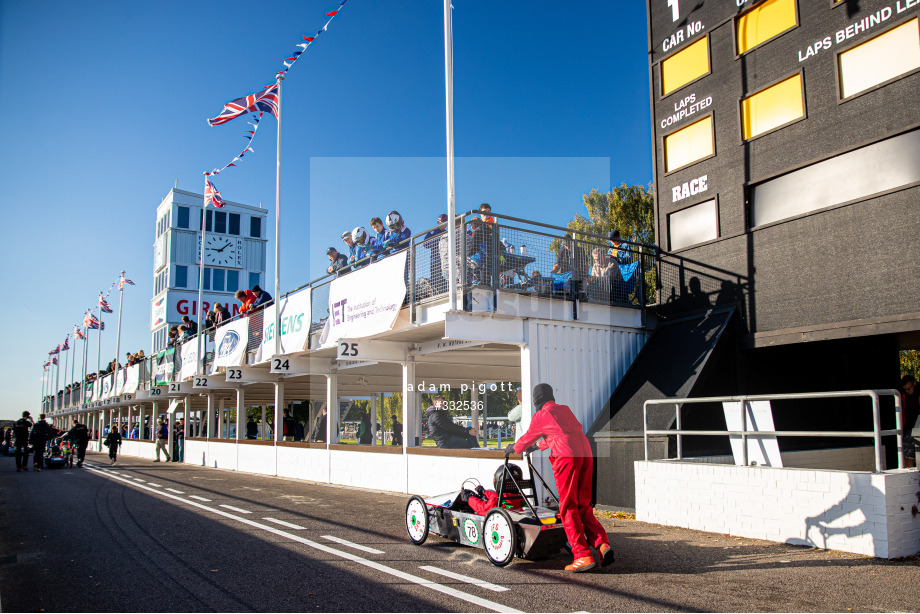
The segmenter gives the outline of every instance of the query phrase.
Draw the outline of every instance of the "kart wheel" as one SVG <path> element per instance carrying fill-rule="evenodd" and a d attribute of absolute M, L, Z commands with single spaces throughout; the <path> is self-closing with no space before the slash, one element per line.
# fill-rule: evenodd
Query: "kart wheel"
<path fill-rule="evenodd" d="M 406 524 L 408 535 L 414 544 L 420 545 L 426 541 L 429 531 L 429 520 L 427 506 L 422 498 L 418 496 L 412 496 L 409 501 L 406 508 Z"/>
<path fill-rule="evenodd" d="M 483 525 L 483 542 L 486 553 L 490 561 L 495 565 L 501 567 L 505 566 L 511 562 L 517 550 L 517 539 L 515 527 L 508 513 L 499 507 L 489 511 L 485 517 Z"/>

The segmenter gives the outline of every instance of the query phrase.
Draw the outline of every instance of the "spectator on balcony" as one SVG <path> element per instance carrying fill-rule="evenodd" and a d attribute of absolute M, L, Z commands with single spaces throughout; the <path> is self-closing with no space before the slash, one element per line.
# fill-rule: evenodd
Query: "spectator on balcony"
<path fill-rule="evenodd" d="M 171 347 L 175 347 L 179 340 L 179 327 L 174 325 L 170 327 L 169 332 L 168 330 L 167 345 L 166 343 L 167 348 Z"/>
<path fill-rule="evenodd" d="M 229 321 L 232 317 L 230 313 L 224 305 L 220 303 L 215 303 L 212 310 L 206 315 L 206 329 L 215 328 Z"/>
<path fill-rule="evenodd" d="M 338 274 L 348 267 L 348 258 L 343 254 L 339 254 L 337 250 L 333 247 L 328 247 L 326 253 L 332 263 L 325 270 L 330 274 Z"/>
<path fill-rule="evenodd" d="M 385 232 L 383 242 L 378 259 L 379 259 L 408 247 L 408 241 L 411 236 L 411 230 L 406 226 L 402 217 L 398 211 L 393 210 L 386 216 L 386 226 L 388 230 Z"/>
<path fill-rule="evenodd" d="M 628 249 L 625 243 L 624 244 L 619 231 L 620 230 L 616 229 L 608 233 L 608 240 L 610 248 L 608 254 L 618 262 L 618 264 L 625 265 L 632 262 L 632 254 Z"/>
<path fill-rule="evenodd" d="M 476 437 L 476 430 L 472 428 L 468 429 L 463 426 L 454 423 L 447 410 L 445 400 L 441 395 L 434 397 L 434 405 L 428 408 L 425 413 L 430 435 L 439 448 L 459 449 L 479 448 L 479 443 Z"/>
<path fill-rule="evenodd" d="M 257 298 L 253 292 L 249 290 L 238 290 L 235 294 L 235 298 L 241 302 L 240 313 L 246 315 L 252 308 L 257 299 Z"/>
<path fill-rule="evenodd" d="M 621 280 L 619 284 L 619 292 L 623 297 L 624 300 L 634 290 L 639 276 L 635 274 L 640 262 L 633 262 L 633 255 L 626 244 L 621 238 L 619 230 L 616 229 L 608 233 L 608 238 L 609 246 L 608 255 L 616 261 L 619 267 Z"/>
<path fill-rule="evenodd" d="M 191 337 L 197 335 L 198 331 L 198 327 L 197 322 L 193 320 L 187 315 L 182 317 L 183 324 L 186 328 L 187 335 Z"/>
<path fill-rule="evenodd" d="M 378 217 L 373 217 L 369 223 L 375 234 L 374 236 L 369 238 L 369 244 L 373 254 L 379 254 L 382 250 L 386 234 L 385 227 L 382 220 Z"/>
<path fill-rule="evenodd" d="M 449 217 L 445 214 L 440 214 L 437 219 L 437 226 L 426 234 L 423 238 L 423 245 L 430 250 L 430 281 L 435 292 L 443 292 L 447 287 L 449 276 L 449 255 L 448 236 L 445 228 Z"/>
<path fill-rule="evenodd" d="M 178 330 L 179 334 L 177 344 L 180 344 L 192 338 L 187 327 L 184 325 L 179 325 Z"/>
<path fill-rule="evenodd" d="M 348 249 L 348 253 L 347 255 L 349 262 L 354 262 L 356 255 L 356 244 L 351 231 L 346 230 L 342 233 L 341 237 L 343 242 L 347 245 Z"/>
<path fill-rule="evenodd" d="M 353 240 L 354 246 L 349 261 L 352 264 L 362 261 L 373 253 L 373 249 L 370 243 L 370 238 L 365 228 L 360 226 L 353 229 L 350 235 Z"/>
<path fill-rule="evenodd" d="M 251 292 L 256 298 L 255 302 L 252 305 L 252 309 L 262 308 L 269 304 L 274 300 L 271 294 L 261 289 L 259 285 L 253 285 Z"/>
<path fill-rule="evenodd" d="M 480 215 L 480 219 L 484 222 L 489 225 L 490 228 L 494 227 L 495 221 L 495 217 L 491 215 L 491 207 L 489 203 L 482 203 L 479 207 Z"/>
<path fill-rule="evenodd" d="M 473 218 L 469 225 L 469 236 L 467 246 L 467 255 L 473 277 L 473 283 L 482 283 L 488 285 L 491 279 L 491 252 L 492 230 L 490 225 L 479 218 Z"/>

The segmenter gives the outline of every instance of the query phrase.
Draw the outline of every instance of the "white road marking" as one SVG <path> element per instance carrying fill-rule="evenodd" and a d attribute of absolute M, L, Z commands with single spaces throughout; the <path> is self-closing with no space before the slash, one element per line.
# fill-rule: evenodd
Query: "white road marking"
<path fill-rule="evenodd" d="M 134 478 L 136 481 L 144 483 L 146 481 L 140 478 Z"/>
<path fill-rule="evenodd" d="M 307 528 L 302 526 L 290 523 L 280 520 L 269 517 L 265 517 L 264 520 L 283 526 L 293 529 L 298 530 L 304 530 Z"/>
<path fill-rule="evenodd" d="M 482 587 L 497 592 L 501 592 L 508 591 L 508 588 L 485 581 L 438 568 L 430 565 L 420 566 L 420 569 L 422 569 L 457 580 Z"/>
<path fill-rule="evenodd" d="M 349 547 L 374 554 L 384 554 L 384 552 L 380 550 L 358 544 L 339 538 L 329 535 L 322 535 L 323 538 L 340 544 Z"/>
<path fill-rule="evenodd" d="M 149 482 L 148 485 L 151 486 L 159 488 L 162 487 L 160 484 Z"/>
<path fill-rule="evenodd" d="M 190 495 L 190 498 L 206 502 L 210 502 L 211 500 L 206 498 L 194 495 Z"/>
<path fill-rule="evenodd" d="M 218 506 L 228 509 L 247 514 L 251 514 L 252 512 L 243 509 L 228 505 L 224 504 L 221 504 Z"/>
<path fill-rule="evenodd" d="M 312 548 L 353 562 L 404 580 L 495 612 L 508 612 L 514 614 L 524 614 L 523 611 L 446 586 L 438 584 L 426 579 L 388 566 L 346 551 L 343 551 L 261 523 L 243 518 L 211 507 L 153 489 L 119 477 L 112 478 L 132 485 L 136 488 L 143 489 L 159 495 L 202 510 L 284 537 Z"/>
<path fill-rule="evenodd" d="M 178 494 L 186 494 L 182 491 L 180 491 L 175 489 L 169 488 L 165 488 L 165 490 Z"/>

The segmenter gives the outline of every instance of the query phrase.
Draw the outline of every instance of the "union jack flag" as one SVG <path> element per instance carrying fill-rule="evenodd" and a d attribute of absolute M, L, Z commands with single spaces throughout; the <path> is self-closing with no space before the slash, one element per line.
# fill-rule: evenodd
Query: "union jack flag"
<path fill-rule="evenodd" d="M 136 284 L 132 281 L 124 277 L 123 273 L 118 283 L 118 289 L 122 291 L 125 285 L 126 284 L 130 285 L 134 285 Z"/>
<path fill-rule="evenodd" d="M 279 98 L 277 88 L 277 82 L 259 93 L 254 93 L 225 103 L 223 110 L 218 116 L 207 120 L 211 127 L 221 125 L 247 113 L 254 112 L 268 112 L 278 117 Z"/>
<path fill-rule="evenodd" d="M 49 355 L 55 355 L 59 353 L 61 349 L 61 347 L 60 345 L 56 347 L 56 348 L 49 352 Z"/>
<path fill-rule="evenodd" d="M 209 204 L 222 209 L 225 205 L 220 193 L 212 183 L 206 177 L 205 196 L 204 194 L 205 207 Z"/>
<path fill-rule="evenodd" d="M 70 349 L 69 346 L 69 334 L 65 339 L 64 343 L 60 346 L 60 351 L 66 351 Z"/>
<path fill-rule="evenodd" d="M 57 365 L 58 364 L 58 360 L 56 356 L 54 357 L 53 357 L 51 362 L 53 365 Z"/>
<path fill-rule="evenodd" d="M 45 362 L 44 361 L 43 366 L 44 370 L 47 371 L 51 363 L 50 360 Z"/>
<path fill-rule="evenodd" d="M 81 330 L 75 324 L 74 329 L 74 333 L 75 340 L 80 340 L 85 339 L 85 336 Z"/>
<path fill-rule="evenodd" d="M 103 313 L 113 313 L 113 311 L 103 296 L 101 292 L 99 294 L 99 301 L 98 303 Z"/>
<path fill-rule="evenodd" d="M 84 323 L 87 329 L 92 330 L 104 330 L 104 323 L 101 323 L 91 312 L 87 312 L 87 317 L 84 318 Z"/>

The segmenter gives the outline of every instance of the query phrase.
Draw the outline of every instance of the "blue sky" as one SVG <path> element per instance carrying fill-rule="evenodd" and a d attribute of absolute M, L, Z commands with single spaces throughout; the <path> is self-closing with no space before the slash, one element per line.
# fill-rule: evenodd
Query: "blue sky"
<path fill-rule="evenodd" d="M 173 185 L 201 193 L 202 172 L 224 164 L 244 147 L 242 119 L 211 129 L 204 120 L 217 114 L 225 102 L 266 85 L 304 34 L 318 30 L 337 2 L 116 2 L 74 3 L 34 0 L 0 3 L 0 106 L 5 144 L 0 150 L 0 202 L 7 231 L 2 251 L 8 289 L 0 419 L 38 408 L 42 362 L 123 268 L 137 284 L 126 292 L 121 351 L 148 350 L 155 208 Z M 454 114 L 458 209 L 469 209 L 486 199 L 498 211 L 562 225 L 582 210 L 581 194 L 619 184 L 647 184 L 652 178 L 645 3 L 592 0 L 578 3 L 454 1 Z M 398 207 L 415 231 L 423 230 L 445 208 L 443 4 L 435 0 L 351 0 L 295 66 L 284 83 L 282 149 L 282 289 L 295 287 L 318 275 L 327 245 L 336 245 L 342 230 Z M 222 174 L 216 181 L 225 198 L 246 204 L 274 206 L 275 119 L 268 117 L 243 164 Z M 102 340 L 103 359 L 115 355 L 114 317 Z M 90 355 L 96 357 L 95 335 L 91 336 Z"/>

